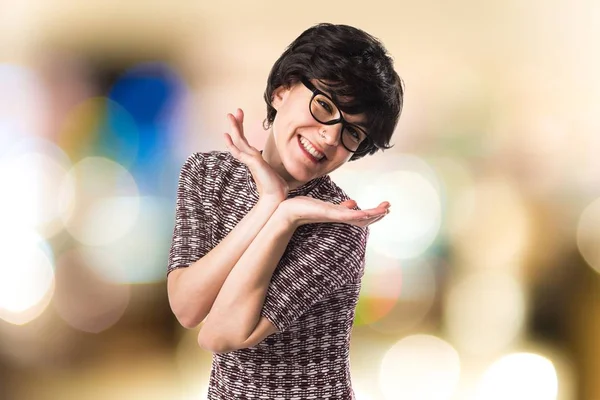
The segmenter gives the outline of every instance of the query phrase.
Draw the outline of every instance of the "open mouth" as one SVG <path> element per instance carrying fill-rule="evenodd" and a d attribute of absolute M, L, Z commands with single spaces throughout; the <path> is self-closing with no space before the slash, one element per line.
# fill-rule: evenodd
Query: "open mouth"
<path fill-rule="evenodd" d="M 308 158 L 312 160 L 313 162 L 318 163 L 322 162 L 327 159 L 324 154 L 315 149 L 309 141 L 302 136 L 298 135 L 298 142 L 299 146 Z"/>

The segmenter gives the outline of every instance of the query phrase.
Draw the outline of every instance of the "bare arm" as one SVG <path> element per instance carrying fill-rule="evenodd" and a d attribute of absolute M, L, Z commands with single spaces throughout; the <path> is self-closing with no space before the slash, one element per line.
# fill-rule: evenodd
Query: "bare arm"
<path fill-rule="evenodd" d="M 296 228 L 282 212 L 275 212 L 241 257 L 227 278 L 199 334 L 198 341 L 202 348 L 215 352 L 224 352 L 243 347 L 259 324 L 261 311 L 272 275 L 280 260 Z M 265 336 L 277 331 L 264 320 L 263 325 Z M 263 339 L 261 336 L 257 342 Z"/>
<path fill-rule="evenodd" d="M 231 133 L 225 136 L 227 146 L 234 157 L 247 164 L 257 185 L 259 200 L 252 209 L 218 245 L 188 267 L 174 270 L 168 276 L 168 296 L 171 307 L 179 322 L 185 327 L 191 328 L 197 326 L 208 314 L 224 282 L 234 266 L 275 211 L 279 203 L 286 198 L 288 191 L 287 184 L 273 170 L 265 168 L 266 163 L 258 150 L 248 144 L 243 133 L 243 111 L 238 109 L 235 116 L 231 114 L 227 116 L 231 126 Z"/>
<path fill-rule="evenodd" d="M 260 314 L 262 310 L 272 276 L 294 232 L 298 226 L 308 223 L 321 222 L 342 222 L 359 226 L 366 226 L 377 221 L 387 214 L 389 203 L 385 202 L 373 209 L 358 211 L 349 209 L 355 203 L 351 201 L 336 205 L 307 197 L 297 197 L 285 201 L 279 205 L 277 209 L 241 257 L 227 278 L 199 334 L 198 341 L 200 346 L 208 350 L 219 353 L 230 351 L 255 345 L 277 330 L 273 324 Z"/>
<path fill-rule="evenodd" d="M 169 274 L 167 287 L 170 305 L 175 315 L 183 327 L 190 328 L 197 326 L 208 314 L 222 286 L 232 269 L 277 208 L 278 201 L 261 199 L 252 209 L 218 245 L 203 257 L 186 268 L 180 268 L 173 271 Z"/>

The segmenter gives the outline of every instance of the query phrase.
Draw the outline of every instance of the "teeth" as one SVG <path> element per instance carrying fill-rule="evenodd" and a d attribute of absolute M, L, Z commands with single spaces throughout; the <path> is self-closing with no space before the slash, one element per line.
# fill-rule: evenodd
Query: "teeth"
<path fill-rule="evenodd" d="M 302 137 L 300 137 L 300 141 L 305 149 L 312 155 L 316 158 L 320 159 L 324 157 L 324 154 L 321 153 L 316 150 L 307 140 Z"/>

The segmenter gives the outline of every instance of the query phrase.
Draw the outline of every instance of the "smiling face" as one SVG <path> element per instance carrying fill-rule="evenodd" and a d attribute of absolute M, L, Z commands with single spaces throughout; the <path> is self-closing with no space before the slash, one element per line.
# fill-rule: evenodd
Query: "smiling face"
<path fill-rule="evenodd" d="M 310 108 L 313 92 L 301 83 L 297 83 L 288 88 L 280 87 L 274 90 L 272 105 L 277 111 L 263 155 L 266 161 L 287 181 L 291 188 L 299 186 L 313 179 L 327 174 L 335 170 L 348 161 L 353 154 L 344 147 L 341 136 L 342 123 L 328 125 L 318 122 L 311 113 Z M 360 123 L 364 116 L 343 114 L 342 117 L 349 123 Z M 314 80 L 310 82 L 320 90 L 327 94 L 325 88 L 319 85 L 318 81 Z M 355 135 L 356 131 L 350 131 Z"/>

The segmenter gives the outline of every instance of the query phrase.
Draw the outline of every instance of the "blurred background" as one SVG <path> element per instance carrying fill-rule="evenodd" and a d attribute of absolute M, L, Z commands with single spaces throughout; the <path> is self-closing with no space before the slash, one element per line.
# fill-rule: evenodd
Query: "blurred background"
<path fill-rule="evenodd" d="M 364 208 L 388 199 L 394 212 L 372 228 L 364 279 L 352 338 L 351 359 L 353 384 L 358 400 L 600 399 L 600 85 L 600 2 L 592 0 L 425 1 L 305 2 L 293 5 L 275 1 L 221 2 L 147 0 L 143 2 L 42 0 L 2 0 L 0 8 L 0 400 L 95 399 L 205 399 L 212 355 L 196 346 L 197 330 L 183 330 L 171 314 L 166 293 L 166 262 L 173 228 L 178 171 L 192 152 L 226 149 L 221 135 L 229 128 L 225 116 L 240 106 L 246 112 L 246 131 L 251 143 L 261 149 L 267 133 L 261 128 L 266 109 L 262 96 L 270 67 L 292 40 L 315 22 L 354 24 L 381 39 L 395 59 L 396 68 L 406 84 L 405 107 L 390 150 L 346 165 L 331 175 Z"/>

